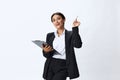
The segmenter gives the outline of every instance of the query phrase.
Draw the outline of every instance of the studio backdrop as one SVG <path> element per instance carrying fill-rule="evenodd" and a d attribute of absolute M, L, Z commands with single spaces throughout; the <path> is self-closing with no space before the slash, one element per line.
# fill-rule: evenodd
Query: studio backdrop
<path fill-rule="evenodd" d="M 80 73 L 80 77 L 73 80 L 120 80 L 120 63 L 119 65 L 120 57 L 120 36 L 119 38 L 120 30 L 120 23 L 119 25 L 120 17 L 120 8 L 119 10 L 120 5 L 120 1 L 118 0 L 1 0 L 0 3 L 0 80 L 43 80 L 42 76 L 44 65 L 45 59 L 42 54 L 42 49 L 33 43 L 32 44 L 32 40 L 44 40 L 46 39 L 46 35 L 48 32 L 52 32 L 56 30 L 52 23 L 51 24 L 50 16 L 55 12 L 62 12 L 66 17 L 65 29 L 72 30 L 72 24 L 76 17 L 78 16 L 78 20 L 82 23 L 79 27 L 79 33 L 81 37 L 83 43 L 82 48 L 78 49 L 75 48 L 77 62 Z"/>

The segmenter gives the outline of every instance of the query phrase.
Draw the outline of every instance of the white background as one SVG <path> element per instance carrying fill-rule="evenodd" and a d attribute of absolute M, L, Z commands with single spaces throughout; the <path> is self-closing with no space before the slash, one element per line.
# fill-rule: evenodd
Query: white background
<path fill-rule="evenodd" d="M 37 46 L 33 43 L 30 41 L 33 40 L 40 39 L 45 41 L 46 35 L 49 32 L 55 31 L 55 29 L 50 20 L 50 18 L 51 14 L 58 11 L 63 13 L 66 17 L 66 23 L 65 25 L 66 29 L 71 30 L 72 26 L 72 23 L 76 17 L 76 15 L 81 22 L 81 23 L 79 32 L 81 36 L 83 42 L 83 46 L 79 49 L 75 49 L 76 55 L 76 57 L 81 75 L 80 78 L 74 80 L 120 80 L 120 36 L 119 38 L 120 30 L 120 23 L 119 25 L 120 17 L 120 1 L 118 0 L 1 0 L 0 3 L 0 80 L 43 80 L 42 75 L 45 59 L 42 54 L 42 50 Z"/>

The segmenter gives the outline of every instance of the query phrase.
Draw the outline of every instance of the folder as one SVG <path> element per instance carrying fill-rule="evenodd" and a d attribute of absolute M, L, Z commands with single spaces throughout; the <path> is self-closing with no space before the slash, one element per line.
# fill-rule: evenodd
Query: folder
<path fill-rule="evenodd" d="M 48 44 L 44 41 L 39 40 L 35 40 L 31 42 L 35 43 L 37 46 L 38 46 L 42 48 L 44 44 L 45 45 Z"/>
<path fill-rule="evenodd" d="M 38 46 L 42 48 L 44 44 L 45 45 L 49 45 L 44 41 L 38 40 L 33 40 L 35 41 L 31 41 L 34 43 Z M 60 54 L 61 55 L 59 52 L 54 49 L 54 53 L 56 54 Z"/>

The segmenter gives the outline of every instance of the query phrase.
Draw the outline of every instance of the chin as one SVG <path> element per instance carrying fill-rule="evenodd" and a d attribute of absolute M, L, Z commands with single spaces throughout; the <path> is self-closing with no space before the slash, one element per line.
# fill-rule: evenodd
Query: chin
<path fill-rule="evenodd" d="M 56 29 L 61 29 L 61 26 L 56 26 L 55 25 Z"/>

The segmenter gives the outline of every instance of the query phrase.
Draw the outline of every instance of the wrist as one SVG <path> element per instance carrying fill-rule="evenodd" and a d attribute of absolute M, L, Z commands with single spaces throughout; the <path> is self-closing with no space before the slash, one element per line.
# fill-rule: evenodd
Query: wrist
<path fill-rule="evenodd" d="M 74 33 L 79 33 L 79 31 L 78 27 L 72 27 L 73 34 Z"/>

